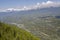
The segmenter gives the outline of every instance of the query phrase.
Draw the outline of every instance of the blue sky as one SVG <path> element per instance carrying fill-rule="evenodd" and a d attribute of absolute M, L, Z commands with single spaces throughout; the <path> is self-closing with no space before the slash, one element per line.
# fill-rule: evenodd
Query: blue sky
<path fill-rule="evenodd" d="M 0 9 L 10 8 L 14 8 L 12 7 L 16 8 L 20 7 L 21 5 L 21 7 L 27 5 L 25 6 L 32 5 L 33 5 L 39 2 L 39 3 L 49 1 L 56 1 L 54 2 L 59 1 L 60 1 L 60 0 L 0 0 Z"/>

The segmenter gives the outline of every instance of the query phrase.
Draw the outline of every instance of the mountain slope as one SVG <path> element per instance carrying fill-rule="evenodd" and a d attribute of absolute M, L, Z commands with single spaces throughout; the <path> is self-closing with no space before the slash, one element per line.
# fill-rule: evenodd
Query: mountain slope
<path fill-rule="evenodd" d="M 22 29 L 19 29 L 18 27 L 11 25 L 5 24 L 0 22 L 0 40 L 39 40 L 39 38 L 37 38 L 28 32 Z"/>

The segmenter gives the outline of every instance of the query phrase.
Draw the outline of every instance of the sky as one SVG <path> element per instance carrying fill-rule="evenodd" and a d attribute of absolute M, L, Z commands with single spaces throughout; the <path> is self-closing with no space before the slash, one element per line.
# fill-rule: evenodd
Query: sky
<path fill-rule="evenodd" d="M 0 0 L 0 11 L 2 9 L 15 8 L 21 8 L 22 7 L 27 8 L 24 6 L 31 6 L 36 4 L 39 5 L 39 3 L 50 1 L 53 2 L 60 2 L 60 0 Z"/>

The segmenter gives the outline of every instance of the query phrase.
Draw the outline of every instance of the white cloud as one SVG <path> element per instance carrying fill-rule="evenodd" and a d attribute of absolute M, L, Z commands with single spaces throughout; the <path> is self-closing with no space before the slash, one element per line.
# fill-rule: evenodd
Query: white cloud
<path fill-rule="evenodd" d="M 35 5 L 27 6 L 25 6 L 21 8 L 10 8 L 3 10 L 4 12 L 7 11 L 17 11 L 28 10 L 40 8 L 44 8 L 53 7 L 60 7 L 60 2 L 56 2 L 49 1 L 40 3 L 39 2 Z"/>
<path fill-rule="evenodd" d="M 49 4 L 53 3 L 52 4 L 54 3 L 52 1 L 48 1 L 45 3 Z"/>
<path fill-rule="evenodd" d="M 48 2 L 43 2 L 38 5 L 40 6 L 34 5 L 38 8 L 39 6 L 39 8 L 43 8 L 52 7 L 60 7 L 60 3 L 58 2 L 46 1 Z"/>
<path fill-rule="evenodd" d="M 39 3 L 38 1 L 37 5 L 41 4 Z"/>

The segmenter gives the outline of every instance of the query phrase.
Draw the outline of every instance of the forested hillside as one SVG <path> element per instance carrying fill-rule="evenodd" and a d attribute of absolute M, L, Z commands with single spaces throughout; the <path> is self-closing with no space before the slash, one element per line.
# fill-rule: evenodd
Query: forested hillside
<path fill-rule="evenodd" d="M 14 25 L 10 25 L 3 23 L 0 22 L 0 40 L 39 40 L 41 39 L 37 38 L 28 32 L 15 26 Z"/>

